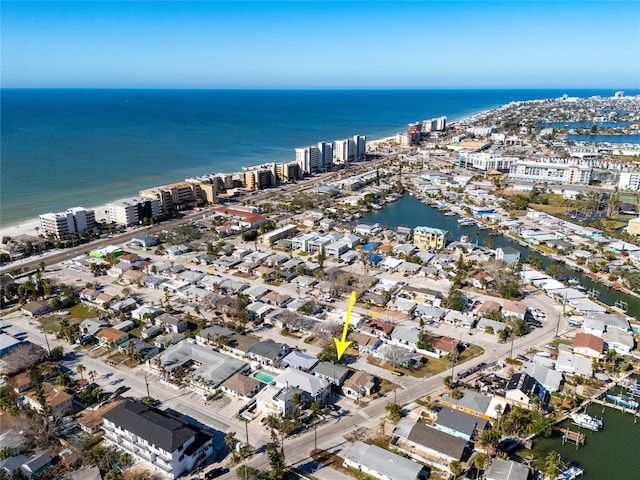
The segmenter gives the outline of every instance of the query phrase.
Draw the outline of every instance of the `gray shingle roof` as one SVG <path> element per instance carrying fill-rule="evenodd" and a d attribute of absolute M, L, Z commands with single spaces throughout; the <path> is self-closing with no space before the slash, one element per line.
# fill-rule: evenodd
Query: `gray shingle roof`
<path fill-rule="evenodd" d="M 195 436 L 198 431 L 195 427 L 167 414 L 160 410 L 135 401 L 128 400 L 104 414 L 104 418 L 167 452 L 173 452 L 181 446 L 188 440 Z"/>
<path fill-rule="evenodd" d="M 377 446 L 356 441 L 345 454 L 345 459 L 359 465 L 365 466 L 372 470 L 377 472 L 389 480 L 415 480 L 423 469 L 422 465 Z"/>
<path fill-rule="evenodd" d="M 448 407 L 442 407 L 437 416 L 436 424 L 452 430 L 472 437 L 476 430 L 479 432 L 483 430 L 487 427 L 488 423 L 487 421 L 479 417 L 457 410 L 452 409 Z"/>

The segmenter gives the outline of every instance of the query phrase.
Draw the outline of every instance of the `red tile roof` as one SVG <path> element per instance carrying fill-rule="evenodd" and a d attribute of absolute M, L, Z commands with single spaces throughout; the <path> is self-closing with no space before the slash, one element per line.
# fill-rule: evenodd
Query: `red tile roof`
<path fill-rule="evenodd" d="M 598 352 L 602 352 L 604 347 L 604 343 L 603 339 L 594 335 L 585 333 L 579 333 L 575 335 L 574 343 L 574 347 L 583 348 L 590 348 Z"/>

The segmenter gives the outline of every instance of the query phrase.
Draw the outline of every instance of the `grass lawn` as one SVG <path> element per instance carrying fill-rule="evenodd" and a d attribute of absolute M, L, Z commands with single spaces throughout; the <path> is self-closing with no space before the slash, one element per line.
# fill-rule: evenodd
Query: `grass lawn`
<path fill-rule="evenodd" d="M 380 361 L 377 359 L 368 359 L 369 363 L 374 363 L 373 360 L 377 360 L 375 364 L 380 367 L 392 371 L 396 371 L 418 378 L 426 378 L 437 374 L 443 371 L 451 368 L 451 362 L 446 358 L 425 357 L 426 363 L 419 368 L 409 369 L 401 367 L 393 367 L 392 363 Z M 484 353 L 483 349 L 476 345 L 469 345 L 460 356 L 457 364 L 463 363 Z"/>
<path fill-rule="evenodd" d="M 571 207 L 565 206 L 556 205 L 530 204 L 530 207 L 536 210 L 552 215 L 556 215 L 566 213 L 577 209 Z"/>
<path fill-rule="evenodd" d="M 90 318 L 95 318 L 99 315 L 97 309 L 90 308 L 83 304 L 80 303 L 65 309 L 70 314 L 65 316 L 59 315 L 51 315 L 42 317 L 38 320 L 42 328 L 48 333 L 53 333 L 57 332 L 60 326 L 60 322 L 64 317 L 68 320 L 70 324 L 79 324 L 84 320 Z"/>

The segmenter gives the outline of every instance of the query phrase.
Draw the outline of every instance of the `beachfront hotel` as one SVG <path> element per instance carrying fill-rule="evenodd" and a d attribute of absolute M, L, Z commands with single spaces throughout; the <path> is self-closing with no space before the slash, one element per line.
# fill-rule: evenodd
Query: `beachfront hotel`
<path fill-rule="evenodd" d="M 131 197 L 110 202 L 106 205 L 108 220 L 114 223 L 125 226 L 137 225 L 142 224 L 145 220 L 149 221 L 159 217 L 162 213 L 161 205 L 159 200 L 154 198 L 135 197 Z"/>
<path fill-rule="evenodd" d="M 159 201 L 162 211 L 169 212 L 177 211 L 186 208 L 190 208 L 205 201 L 210 201 L 205 196 L 199 183 L 185 181 L 142 190 L 139 191 L 139 195 L 144 198 L 155 199 Z"/>
<path fill-rule="evenodd" d="M 300 147 L 295 149 L 296 162 L 304 175 L 308 175 L 316 173 L 320 170 L 321 162 L 321 151 L 317 146 Z"/>
<path fill-rule="evenodd" d="M 59 240 L 64 239 L 72 235 L 81 233 L 95 226 L 95 214 L 94 210 L 88 210 L 81 207 L 74 207 L 64 212 L 43 214 L 39 216 L 40 220 L 40 233 L 46 237 L 53 237 Z"/>

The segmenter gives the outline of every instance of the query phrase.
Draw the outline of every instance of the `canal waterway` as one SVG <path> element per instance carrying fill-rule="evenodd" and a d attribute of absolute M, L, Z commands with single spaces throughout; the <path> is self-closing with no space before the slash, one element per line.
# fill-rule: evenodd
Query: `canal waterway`
<path fill-rule="evenodd" d="M 516 454 L 522 458 L 532 454 L 536 459 L 536 467 L 544 470 L 544 459 L 550 451 L 558 451 L 564 463 L 569 463 L 582 469 L 584 473 L 580 480 L 603 480 L 607 479 L 626 480 L 637 480 L 640 476 L 640 422 L 634 423 L 634 415 L 592 403 L 585 411 L 590 415 L 602 419 L 604 426 L 602 430 L 595 432 L 585 429 L 580 429 L 581 433 L 585 435 L 585 444 L 576 448 L 576 443 L 562 442 L 562 434 L 556 431 L 548 438 L 535 438 L 532 450 L 521 451 Z M 575 431 L 579 430 L 570 420 L 563 423 L 564 427 Z"/>
<path fill-rule="evenodd" d="M 443 229 L 450 232 L 452 240 L 458 240 L 464 235 L 468 236 L 470 242 L 476 242 L 480 245 L 492 245 L 493 248 L 510 246 L 519 250 L 522 258 L 535 257 L 541 260 L 543 269 L 556 261 L 528 247 L 522 245 L 502 235 L 491 235 L 491 230 L 487 229 L 482 230 L 475 226 L 460 226 L 458 222 L 459 216 L 446 216 L 443 211 L 422 202 L 416 198 L 407 194 L 397 201 L 386 205 L 381 209 L 363 213 L 358 222 L 368 224 L 376 223 L 392 229 L 402 225 L 411 227 L 426 226 Z M 640 298 L 613 289 L 588 277 L 583 273 L 563 265 L 565 278 L 574 278 L 589 292 L 597 292 L 598 300 L 606 305 L 615 306 L 617 302 L 627 302 L 627 315 L 637 318 L 640 314 Z"/>

